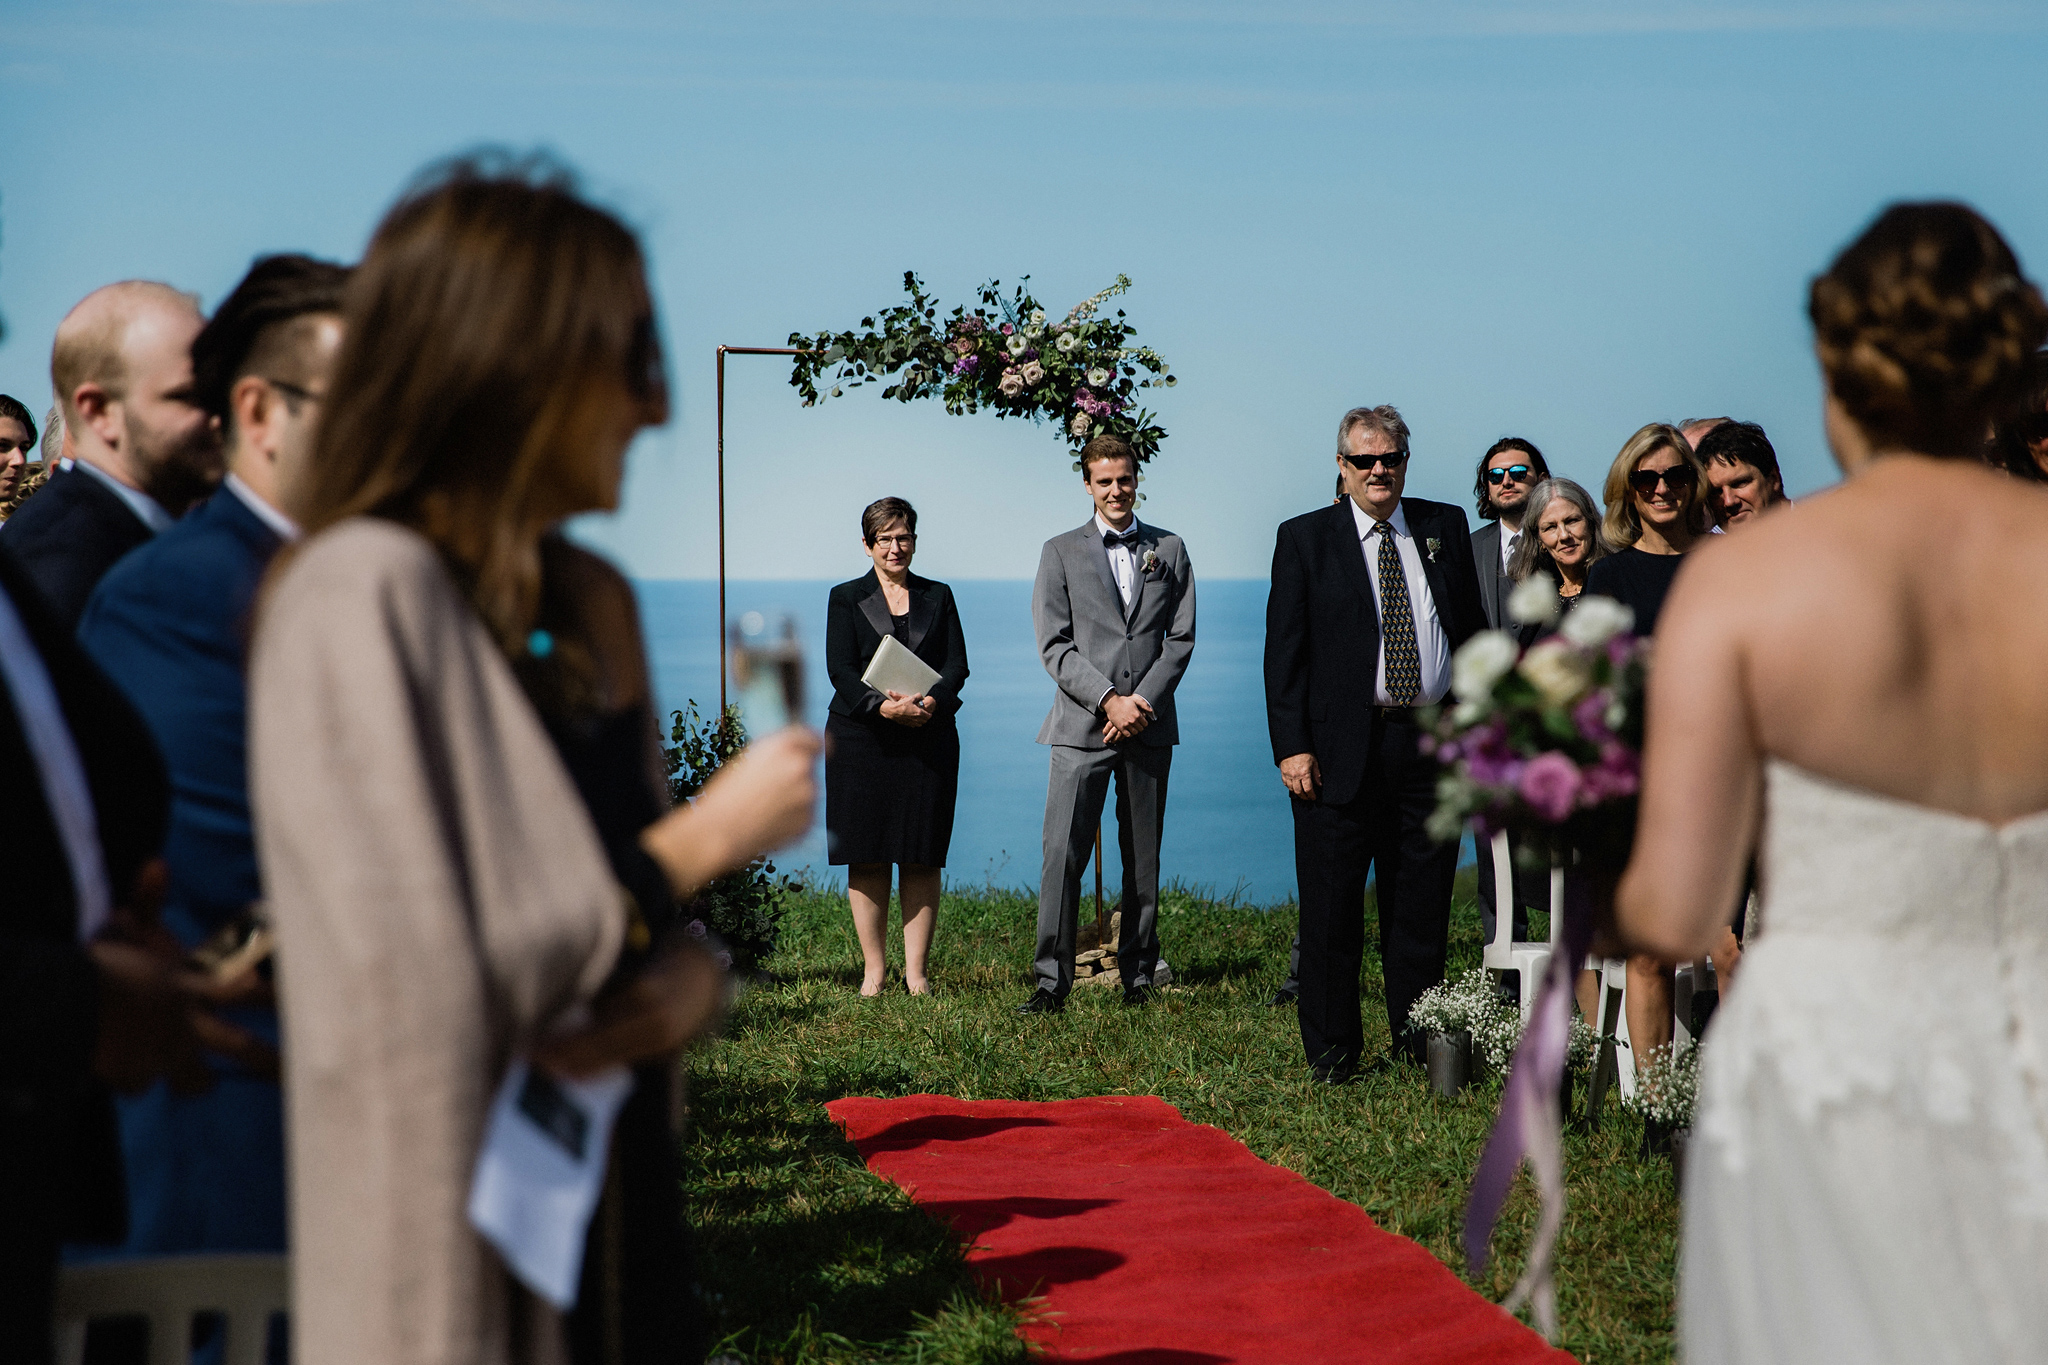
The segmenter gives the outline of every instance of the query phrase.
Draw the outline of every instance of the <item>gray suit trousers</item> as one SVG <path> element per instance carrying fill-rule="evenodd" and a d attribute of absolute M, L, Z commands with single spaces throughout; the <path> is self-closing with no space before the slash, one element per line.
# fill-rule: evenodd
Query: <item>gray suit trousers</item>
<path fill-rule="evenodd" d="M 1050 746 L 1050 774 L 1043 835 L 1043 857 L 1035 966 L 1038 986 L 1064 998 L 1073 985 L 1081 877 L 1090 857 L 1112 775 L 1116 783 L 1116 818 L 1122 867 L 1121 922 L 1117 956 L 1124 985 L 1149 985 L 1158 957 L 1159 856 L 1172 748 L 1129 741 L 1111 748 L 1089 749 L 1063 745 Z"/>

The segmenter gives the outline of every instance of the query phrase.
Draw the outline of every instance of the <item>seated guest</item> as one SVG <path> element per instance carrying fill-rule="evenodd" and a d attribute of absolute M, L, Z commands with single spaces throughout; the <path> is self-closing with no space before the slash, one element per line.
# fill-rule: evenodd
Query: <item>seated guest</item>
<path fill-rule="evenodd" d="M 469 1184 L 493 1097 L 516 1058 L 568 1078 L 672 1058 L 720 1009 L 724 984 L 708 953 L 664 946 L 615 976 L 622 952 L 654 948 L 649 900 L 677 899 L 803 833 L 810 821 L 819 738 L 798 726 L 761 739 L 725 766 L 694 801 L 633 830 L 635 793 L 584 783 L 611 766 L 645 713 L 638 645 L 623 611 L 583 612 L 620 585 L 553 539 L 564 518 L 617 505 L 628 445 L 641 428 L 667 419 L 668 393 L 640 247 L 629 230 L 552 178 L 457 163 L 409 192 L 381 222 L 349 288 L 343 333 L 310 459 L 287 471 L 285 510 L 305 531 L 271 571 L 249 662 L 250 787 L 267 908 L 276 928 L 286 1051 L 295 1355 L 300 1365 L 459 1365 L 564 1357 L 571 1345 L 562 1315 L 520 1284 L 468 1219 Z"/>
<path fill-rule="evenodd" d="M 864 961 L 862 996 L 880 995 L 886 976 L 885 943 L 892 865 L 899 867 L 906 987 L 912 995 L 929 992 L 927 962 L 955 810 L 960 750 L 955 721 L 968 666 L 959 614 L 947 585 L 909 573 L 916 544 L 916 512 L 907 501 L 889 496 L 870 504 L 862 516 L 863 545 L 874 566 L 870 572 L 833 588 L 828 599 L 826 665 L 834 691 L 826 727 L 831 744 L 826 764 L 828 863 L 848 866 L 849 900 Z M 880 693 L 861 680 L 885 636 L 893 638 L 941 674 L 927 694 Z"/>
<path fill-rule="evenodd" d="M 4 521 L 27 480 L 36 472 L 32 462 L 38 435 L 30 412 L 21 402 L 10 395 L 0 394 L 0 521 Z"/>
<path fill-rule="evenodd" d="M 1985 448 L 1986 462 L 2017 477 L 2033 482 L 2048 482 L 2048 350 L 2035 351 L 2028 364 L 2025 388 L 2011 410 L 1997 419 Z"/>
<path fill-rule="evenodd" d="M 1610 542 L 1622 548 L 1595 563 L 1588 573 L 1586 591 L 1618 600 L 1633 609 L 1635 634 L 1653 637 L 1665 598 L 1686 553 L 1700 545 L 1710 528 L 1705 472 L 1698 456 L 1678 428 L 1659 423 L 1644 426 L 1628 440 L 1611 466 L 1606 483 L 1603 531 Z M 1632 1054 L 1639 1060 L 1673 1039 L 1672 966 L 1649 956 L 1633 956 L 1627 962 L 1628 1024 Z"/>
<path fill-rule="evenodd" d="M 192 950 L 216 933 L 245 927 L 262 897 L 246 790 L 244 666 L 253 601 L 272 555 L 297 532 L 278 508 L 280 467 L 305 459 L 338 342 L 345 268 L 299 256 L 274 256 L 257 261 L 192 343 L 197 399 L 224 431 L 228 471 L 222 489 L 113 567 L 94 590 L 78 630 L 81 642 L 147 720 L 170 769 L 172 795 L 165 924 Z M 205 1095 L 181 1097 L 161 1086 L 120 1104 L 131 1196 L 128 1254 L 286 1250 L 282 1100 L 273 1056 L 262 1071 L 226 1066 Z M 230 1016 L 276 1045 L 275 1006 L 260 998 Z M 254 969 L 241 974 L 249 996 L 268 995 Z"/>
<path fill-rule="evenodd" d="M 1694 449 L 1706 472 L 1712 497 L 1711 510 L 1718 526 L 1727 530 L 1750 521 L 1768 509 L 1788 503 L 1774 449 L 1762 427 L 1750 422 L 1722 421 L 1700 438 Z"/>
<path fill-rule="evenodd" d="M 1685 555 L 1708 533 L 1710 521 L 1703 469 L 1696 454 L 1677 428 L 1656 422 L 1642 428 L 1628 440 L 1610 467 L 1604 489 L 1605 512 L 1601 529 L 1615 552 L 1600 559 L 1588 572 L 1587 591 L 1619 600 L 1634 609 L 1636 634 L 1653 635 L 1662 603 Z"/>
<path fill-rule="evenodd" d="M 44 596 L 68 627 L 75 627 L 93 587 L 117 559 L 167 527 L 220 482 L 222 465 L 217 433 L 193 391 L 190 347 L 203 322 L 193 297 L 154 282 L 129 281 L 103 287 L 76 305 L 59 325 L 52 353 L 52 379 L 64 416 L 69 467 L 56 471 L 33 500 L 0 526 L 0 542 L 9 545 Z"/>

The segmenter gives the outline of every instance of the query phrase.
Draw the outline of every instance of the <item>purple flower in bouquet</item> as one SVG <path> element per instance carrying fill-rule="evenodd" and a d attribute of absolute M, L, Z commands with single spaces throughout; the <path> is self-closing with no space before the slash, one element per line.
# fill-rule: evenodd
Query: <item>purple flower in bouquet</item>
<path fill-rule="evenodd" d="M 1517 786 L 1519 794 L 1535 813 L 1550 823 L 1561 823 L 1569 816 L 1579 801 L 1581 776 L 1578 767 L 1563 753 L 1549 751 L 1538 755 L 1522 767 Z"/>
<path fill-rule="evenodd" d="M 1606 646 L 1610 664 L 1617 669 L 1625 667 L 1635 655 L 1641 642 L 1638 638 L 1632 635 L 1622 635 L 1611 639 Z"/>
<path fill-rule="evenodd" d="M 1602 746 L 1600 761 L 1585 768 L 1581 774 L 1581 804 L 1590 808 L 1606 802 L 1634 795 L 1640 786 L 1639 756 L 1624 744 L 1612 741 Z"/>
<path fill-rule="evenodd" d="M 1465 736 L 1464 758 L 1469 778 L 1480 786 L 1514 788 L 1518 786 L 1525 762 L 1508 746 L 1504 723 L 1497 718 Z"/>
<path fill-rule="evenodd" d="M 1579 734 L 1588 742 L 1598 746 L 1610 745 L 1616 737 L 1606 723 L 1606 712 L 1612 701 L 1612 693 L 1603 687 L 1583 698 L 1573 709 L 1572 716 Z"/>

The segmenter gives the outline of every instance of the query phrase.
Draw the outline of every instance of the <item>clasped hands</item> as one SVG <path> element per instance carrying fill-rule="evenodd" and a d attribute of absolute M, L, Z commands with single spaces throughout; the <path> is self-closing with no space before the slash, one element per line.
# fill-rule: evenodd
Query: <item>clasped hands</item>
<path fill-rule="evenodd" d="M 1125 696 L 1113 693 L 1103 699 L 1102 710 L 1105 720 L 1102 737 L 1106 743 L 1116 743 L 1134 737 L 1148 727 L 1156 716 L 1152 707 L 1142 696 Z"/>
<path fill-rule="evenodd" d="M 936 715 L 936 701 L 931 696 L 922 694 L 914 696 L 895 691 L 888 691 L 880 709 L 881 716 L 910 728 L 918 728 L 928 723 Z"/>

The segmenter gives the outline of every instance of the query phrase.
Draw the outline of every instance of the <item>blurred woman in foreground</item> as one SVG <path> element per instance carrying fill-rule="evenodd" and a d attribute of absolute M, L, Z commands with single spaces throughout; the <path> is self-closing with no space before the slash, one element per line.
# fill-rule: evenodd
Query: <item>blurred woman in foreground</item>
<path fill-rule="evenodd" d="M 251 764 L 260 852 L 279 943 L 292 1186 L 294 1352 L 301 1364 L 562 1360 L 570 1342 L 561 1315 L 516 1284 L 465 1214 L 490 1099 L 516 1056 L 570 1077 L 669 1057 L 718 1013 L 722 974 L 704 951 L 662 939 L 678 898 L 808 827 L 818 739 L 803 729 L 765 738 L 724 770 L 693 805 L 664 814 L 638 626 L 624 580 L 555 534 L 564 517 L 616 506 L 627 446 L 639 428 L 667 420 L 668 400 L 640 251 L 630 231 L 552 180 L 458 164 L 402 199 L 381 224 L 349 289 L 345 335 L 310 464 L 288 473 L 287 503 L 306 536 L 274 570 L 251 659 Z M 671 1320 L 646 1329 L 673 1347 L 689 1327 Z M 613 1157 L 637 1140 L 628 1104 Z M 578 1321 L 579 1347 L 605 1334 Z M 687 1280 L 669 1281 L 667 1300 L 684 1299 Z"/>

